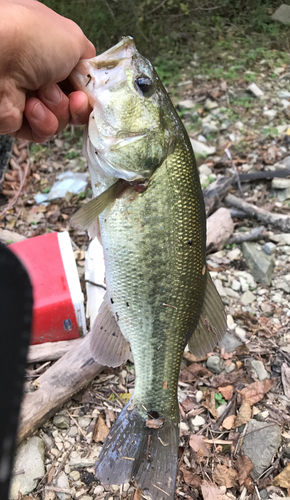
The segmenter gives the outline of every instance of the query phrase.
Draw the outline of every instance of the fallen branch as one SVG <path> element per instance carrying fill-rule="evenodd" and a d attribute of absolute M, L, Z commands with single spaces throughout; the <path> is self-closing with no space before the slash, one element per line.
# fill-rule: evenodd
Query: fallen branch
<path fill-rule="evenodd" d="M 47 361 L 57 360 L 63 356 L 69 351 L 76 347 L 83 342 L 82 338 L 65 341 L 53 342 L 44 343 L 44 344 L 33 345 L 29 347 L 27 363 L 35 363 Z"/>
<path fill-rule="evenodd" d="M 233 235 L 233 237 L 228 240 L 228 245 L 235 244 L 240 244 L 244 242 L 251 241 L 258 241 L 262 239 L 267 238 L 268 240 L 268 234 L 265 230 L 265 226 L 261 226 L 254 228 L 249 232 L 251 233 L 244 234 L 240 234 L 240 233 Z"/>
<path fill-rule="evenodd" d="M 208 217 L 212 213 L 213 213 L 219 202 L 226 196 L 230 189 L 232 185 L 236 182 L 236 176 L 231 177 L 227 177 L 223 176 L 215 181 L 211 184 L 203 191 L 203 195 L 205 204 L 206 215 Z"/>
<path fill-rule="evenodd" d="M 39 388 L 35 392 L 27 393 L 24 398 L 22 405 L 18 433 L 19 442 L 27 437 L 49 418 L 73 395 L 93 380 L 97 374 L 102 371 L 103 366 L 95 362 L 91 355 L 90 344 L 90 334 L 88 334 L 75 348 L 71 350 L 60 359 L 33 383 Z"/>
<path fill-rule="evenodd" d="M 272 213 L 263 209 L 259 208 L 252 204 L 250 204 L 234 196 L 235 195 L 228 194 L 225 199 L 226 204 L 237 208 L 242 210 L 246 213 L 252 217 L 257 219 L 267 224 L 273 225 L 277 228 L 284 232 L 290 232 L 290 217 L 284 214 L 280 214 Z"/>

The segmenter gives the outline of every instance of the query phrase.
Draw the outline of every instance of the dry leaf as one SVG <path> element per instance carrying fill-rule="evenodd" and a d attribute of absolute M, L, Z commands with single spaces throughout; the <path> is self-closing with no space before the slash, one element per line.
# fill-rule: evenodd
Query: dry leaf
<path fill-rule="evenodd" d="M 220 393 L 221 393 L 224 398 L 224 399 L 229 400 L 233 397 L 233 386 L 229 385 L 224 387 L 219 387 L 218 389 Z"/>
<path fill-rule="evenodd" d="M 97 422 L 94 433 L 93 438 L 94 441 L 104 443 L 104 442 L 106 438 L 109 433 L 109 429 L 106 424 L 102 416 L 100 415 Z"/>
<path fill-rule="evenodd" d="M 196 408 L 196 404 L 187 397 L 184 401 L 182 401 L 181 405 L 184 411 L 187 412 L 188 412 Z"/>
<path fill-rule="evenodd" d="M 250 459 L 245 455 L 242 455 L 237 458 L 236 466 L 237 464 L 238 474 L 238 479 L 240 486 L 243 485 L 246 480 L 249 476 L 250 473 L 253 468 L 253 465 Z"/>
<path fill-rule="evenodd" d="M 202 481 L 200 477 L 195 473 L 189 470 L 187 470 L 184 466 L 179 469 L 182 471 L 184 480 L 186 484 L 192 487 L 196 488 L 200 488 Z"/>
<path fill-rule="evenodd" d="M 133 500 L 141 500 L 142 492 L 141 488 L 138 485 L 137 488 L 135 492 Z"/>
<path fill-rule="evenodd" d="M 247 387 L 239 391 L 242 396 L 244 400 L 246 400 L 252 405 L 258 402 L 263 399 L 264 395 L 276 384 L 275 380 L 266 379 L 266 380 L 254 382 Z"/>
<path fill-rule="evenodd" d="M 212 375 L 212 374 L 208 369 L 203 366 L 196 363 L 192 363 L 192 364 L 188 366 L 188 367 L 181 371 L 180 376 L 180 380 L 184 382 L 192 382 L 198 378 L 203 377 L 208 377 Z"/>
<path fill-rule="evenodd" d="M 290 488 L 290 462 L 285 469 L 283 469 L 281 473 L 274 478 L 273 483 L 274 486 L 279 486 L 285 488 Z"/>
<path fill-rule="evenodd" d="M 202 436 L 194 435 L 196 434 L 191 434 L 190 436 L 189 443 L 190 447 L 196 452 L 199 458 L 206 456 L 206 457 L 210 456 L 210 451 L 205 442 Z"/>
<path fill-rule="evenodd" d="M 218 410 L 217 412 L 216 405 L 215 392 L 212 391 L 210 392 L 205 393 L 204 398 L 204 402 L 202 403 L 202 407 L 203 406 L 209 410 L 213 417 L 217 419 L 219 415 L 218 414 Z"/>
<path fill-rule="evenodd" d="M 236 417 L 235 415 L 231 415 L 227 417 L 223 420 L 222 426 L 226 429 L 229 430 L 235 427 L 234 425 Z"/>
<path fill-rule="evenodd" d="M 248 423 L 251 418 L 252 414 L 251 407 L 250 403 L 246 400 L 243 400 L 242 404 L 236 417 L 234 424 L 234 428 L 236 428 L 244 424 Z"/>
<path fill-rule="evenodd" d="M 223 500 L 226 498 L 224 494 L 216 485 L 208 483 L 204 480 L 201 486 L 201 489 L 203 497 L 204 500 Z"/>
<path fill-rule="evenodd" d="M 285 363 L 283 363 L 281 369 L 281 374 L 282 382 L 284 393 L 289 400 L 290 398 L 290 367 Z"/>
<path fill-rule="evenodd" d="M 221 464 L 217 464 L 217 465 L 213 472 L 213 479 L 217 485 L 221 486 L 225 486 L 227 488 L 231 488 L 235 486 L 237 481 L 237 477 L 238 475 L 236 471 L 231 468 Z"/>

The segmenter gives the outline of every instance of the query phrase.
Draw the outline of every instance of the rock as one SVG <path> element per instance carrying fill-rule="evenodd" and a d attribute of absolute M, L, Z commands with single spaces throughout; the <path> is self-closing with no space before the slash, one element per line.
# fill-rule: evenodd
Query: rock
<path fill-rule="evenodd" d="M 231 285 L 231 287 L 234 291 L 238 292 L 241 288 L 241 286 L 240 282 L 234 279 Z"/>
<path fill-rule="evenodd" d="M 69 475 L 70 475 L 70 476 L 74 481 L 78 481 L 80 478 L 80 472 L 76 470 L 72 470 L 74 471 L 71 471 Z"/>
<path fill-rule="evenodd" d="M 271 187 L 274 189 L 282 189 L 282 190 L 286 189 L 290 187 L 290 179 L 284 178 L 273 178 L 271 183 Z"/>
<path fill-rule="evenodd" d="M 204 175 L 209 176 L 212 174 L 212 170 L 206 165 L 208 164 L 202 164 L 199 168 L 199 173 Z"/>
<path fill-rule="evenodd" d="M 237 326 L 235 330 L 236 336 L 237 334 L 239 338 L 244 342 L 246 342 L 246 330 L 243 328 L 239 326 Z"/>
<path fill-rule="evenodd" d="M 104 487 L 100 485 L 98 485 L 94 490 L 94 494 L 97 496 L 103 494 L 104 490 Z M 125 485 L 123 485 L 123 491 L 125 491 L 124 488 Z M 126 485 L 128 484 L 129 486 L 129 483 L 125 483 Z M 128 489 L 127 487 L 126 492 Z"/>
<path fill-rule="evenodd" d="M 34 436 L 21 444 L 17 451 L 14 467 L 15 472 L 24 470 L 24 473 L 18 474 L 13 476 L 10 491 L 9 499 L 14 500 L 18 499 L 18 492 L 21 492 L 23 496 L 28 494 L 35 489 L 39 480 L 45 475 L 44 457 L 45 449 L 43 441 L 38 437 Z"/>
<path fill-rule="evenodd" d="M 239 299 L 240 297 L 239 293 L 233 290 L 232 288 L 224 287 L 224 289 L 227 295 L 228 296 L 232 298 Z"/>
<path fill-rule="evenodd" d="M 264 95 L 263 91 L 254 83 L 251 83 L 247 88 L 247 92 L 248 92 L 255 96 L 256 97 L 260 97 Z"/>
<path fill-rule="evenodd" d="M 272 274 L 274 266 L 274 260 L 272 256 L 266 255 L 258 244 L 249 242 L 244 242 L 242 245 L 243 254 L 247 264 L 248 265 L 255 280 L 256 281 L 262 284 L 270 285 L 272 280 Z"/>
<path fill-rule="evenodd" d="M 211 134 L 215 134 L 215 133 L 219 132 L 219 128 L 217 127 L 215 123 L 209 122 L 211 123 L 209 123 L 202 125 L 202 130 L 204 135 L 207 136 Z"/>
<path fill-rule="evenodd" d="M 212 373 L 219 374 L 223 371 L 224 364 L 223 362 L 218 355 L 213 355 L 209 357 L 206 363 L 206 366 Z"/>
<path fill-rule="evenodd" d="M 78 432 L 78 430 L 76 426 L 72 426 L 69 430 L 68 435 L 69 437 L 73 437 L 77 436 Z"/>
<path fill-rule="evenodd" d="M 275 253 L 276 246 L 275 244 L 271 242 L 268 242 L 263 245 L 263 250 L 267 255 L 271 255 Z"/>
<path fill-rule="evenodd" d="M 256 421 L 255 419 L 251 419 L 248 424 L 247 432 L 244 438 L 242 449 L 242 454 L 246 455 L 253 463 L 254 467 L 250 475 L 255 479 L 259 477 L 270 465 L 273 457 L 279 448 L 281 441 L 281 431 L 279 425 L 271 425 Z"/>
<path fill-rule="evenodd" d="M 202 400 L 203 396 L 203 392 L 201 391 L 197 391 L 196 394 L 196 403 L 198 403 Z"/>
<path fill-rule="evenodd" d="M 253 293 L 249 290 L 245 292 L 244 293 L 241 298 L 241 300 L 244 305 L 248 305 L 252 303 L 255 299 L 255 297 Z"/>
<path fill-rule="evenodd" d="M 193 100 L 189 99 L 187 99 L 178 103 L 177 107 L 180 109 L 191 109 L 195 108 L 196 104 Z"/>
<path fill-rule="evenodd" d="M 271 239 L 280 245 L 290 245 L 290 233 L 282 233 L 280 234 L 273 234 L 271 235 Z"/>
<path fill-rule="evenodd" d="M 235 370 L 236 366 L 234 362 L 230 362 L 232 363 L 229 366 L 225 366 L 225 371 L 226 373 L 230 373 Z"/>
<path fill-rule="evenodd" d="M 290 99 L 290 92 L 285 90 L 281 90 L 283 91 L 278 91 L 277 94 L 279 98 L 284 99 Z M 287 128 L 287 125 L 286 126 Z"/>
<path fill-rule="evenodd" d="M 253 359 L 249 361 L 251 365 L 255 371 L 257 375 L 259 380 L 262 381 L 266 379 L 270 378 L 270 376 L 269 374 L 266 370 L 262 361 Z"/>
<path fill-rule="evenodd" d="M 269 109 L 271 110 L 267 110 L 263 111 L 263 115 L 267 117 L 269 120 L 270 121 L 274 119 L 277 113 L 277 110 L 273 109 Z"/>
<path fill-rule="evenodd" d="M 206 157 L 210 155 L 211 155 L 215 154 L 216 150 L 216 148 L 212 146 L 212 147 L 206 145 L 202 143 L 191 138 L 190 139 L 191 143 L 195 154 L 198 155 Z"/>
<path fill-rule="evenodd" d="M 204 425 L 206 421 L 205 420 L 202 416 L 198 415 L 197 416 L 191 419 L 191 424 L 195 427 L 200 427 Z"/>
<path fill-rule="evenodd" d="M 281 4 L 278 9 L 272 14 L 271 18 L 276 21 L 278 21 L 284 24 L 290 24 L 290 6 L 285 4 Z"/>
<path fill-rule="evenodd" d="M 232 261 L 238 259 L 241 255 L 241 250 L 238 248 L 234 248 L 234 249 L 228 252 L 227 257 Z"/>
<path fill-rule="evenodd" d="M 69 466 L 70 465 L 72 469 L 73 468 L 80 468 L 91 467 L 95 466 L 96 460 L 97 459 L 101 449 L 101 446 L 99 446 L 91 452 L 89 456 L 82 457 L 76 452 L 72 452 L 70 456 Z"/>
<path fill-rule="evenodd" d="M 217 411 L 219 417 L 221 417 L 227 408 L 228 404 L 227 406 L 227 403 L 223 403 L 225 404 L 218 406 Z"/>
<path fill-rule="evenodd" d="M 68 479 L 66 474 L 64 473 L 66 472 L 61 472 L 61 473 L 58 477 L 57 481 L 56 482 L 56 486 L 59 488 L 67 489 L 69 490 L 70 488 Z M 57 497 L 61 500 L 67 500 L 71 499 L 71 495 L 66 493 L 58 492 L 56 492 Z"/>
<path fill-rule="evenodd" d="M 240 346 L 243 342 L 237 338 L 234 334 L 228 331 L 227 331 L 222 339 L 218 344 L 220 348 L 224 348 L 226 352 L 232 351 L 236 349 L 236 347 Z"/>
<path fill-rule="evenodd" d="M 222 281 L 220 279 L 216 279 L 214 282 L 216 288 L 220 296 L 226 296 L 226 292 L 222 284 Z"/>
<path fill-rule="evenodd" d="M 79 417 L 78 420 L 78 422 L 81 428 L 85 429 L 89 426 L 91 422 L 91 418 L 89 417 Z"/>
<path fill-rule="evenodd" d="M 54 443 L 54 442 L 51 436 L 48 436 L 48 435 L 44 433 L 42 437 L 42 439 L 45 444 L 47 450 L 50 450 L 52 447 Z"/>
<path fill-rule="evenodd" d="M 208 111 L 210 111 L 214 109 L 218 108 L 218 106 L 217 102 L 210 99 L 206 99 L 204 106 L 204 109 Z"/>
<path fill-rule="evenodd" d="M 64 415 L 55 415 L 53 419 L 53 424 L 57 427 L 61 429 L 68 429 L 70 426 L 70 420 L 68 416 Z"/>

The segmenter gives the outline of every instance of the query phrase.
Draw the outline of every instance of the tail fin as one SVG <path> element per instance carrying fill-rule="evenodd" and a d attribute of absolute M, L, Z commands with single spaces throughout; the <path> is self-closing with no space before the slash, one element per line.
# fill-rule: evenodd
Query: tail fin
<path fill-rule="evenodd" d="M 142 490 L 144 495 L 150 495 L 153 500 L 169 500 L 174 498 L 178 456 L 179 430 L 177 421 L 166 419 L 161 427 L 155 429 L 146 426 L 146 420 L 133 405 L 129 403 L 123 409 L 105 442 L 98 460 L 96 468 L 96 476 L 103 484 L 122 484 L 134 478 Z"/>

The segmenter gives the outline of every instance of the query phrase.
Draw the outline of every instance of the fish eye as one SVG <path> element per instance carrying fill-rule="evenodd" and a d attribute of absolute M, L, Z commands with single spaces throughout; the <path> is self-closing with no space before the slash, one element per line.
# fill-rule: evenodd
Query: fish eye
<path fill-rule="evenodd" d="M 138 77 L 136 80 L 136 84 L 138 88 L 139 88 L 143 95 L 146 95 L 152 88 L 152 81 L 147 77 L 141 76 L 143 77 Z"/>

